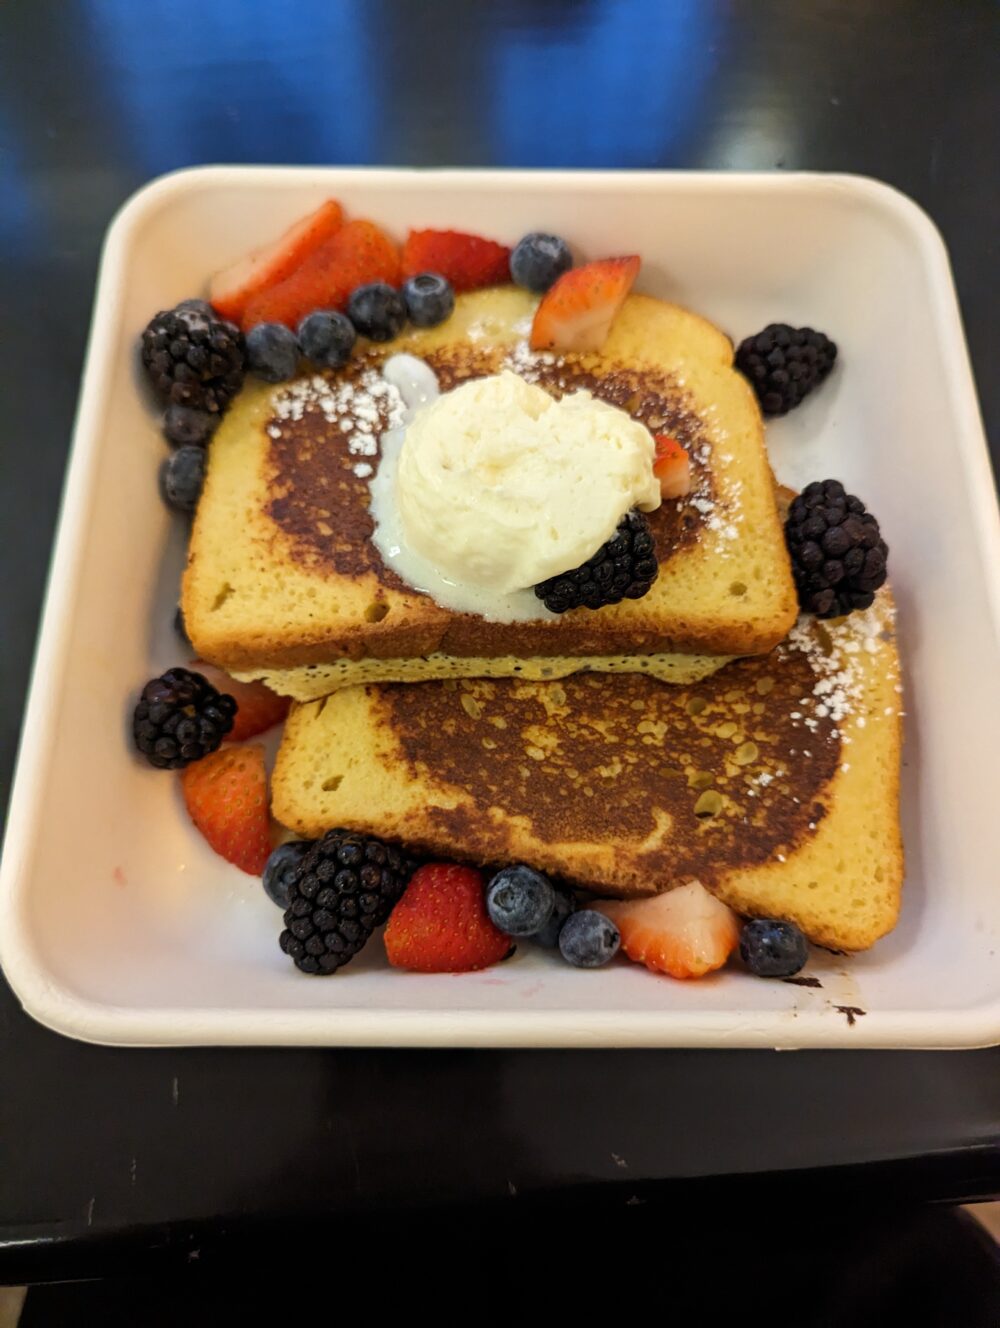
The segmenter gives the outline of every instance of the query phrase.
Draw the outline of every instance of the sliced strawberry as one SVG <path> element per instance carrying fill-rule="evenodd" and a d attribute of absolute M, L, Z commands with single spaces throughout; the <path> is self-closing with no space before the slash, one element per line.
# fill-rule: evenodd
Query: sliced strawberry
<path fill-rule="evenodd" d="M 290 698 L 280 696 L 260 682 L 245 683 L 238 681 L 220 669 L 201 660 L 193 660 L 189 666 L 207 678 L 218 691 L 231 695 L 237 703 L 237 711 L 232 730 L 226 736 L 226 741 L 243 741 L 263 733 L 286 718 L 290 705 Z"/>
<path fill-rule="evenodd" d="M 214 851 L 250 875 L 261 875 L 271 851 L 270 827 L 263 747 L 258 744 L 225 747 L 184 769 L 181 778 L 184 800 L 192 820 Z"/>
<path fill-rule="evenodd" d="M 611 327 L 635 280 L 640 268 L 640 257 L 633 256 L 595 261 L 573 269 L 563 274 L 544 296 L 535 313 L 530 336 L 531 349 L 582 352 L 599 351 L 603 346 Z"/>
<path fill-rule="evenodd" d="M 244 331 L 261 322 L 279 322 L 294 330 L 305 315 L 317 309 L 344 309 L 351 293 L 357 286 L 379 280 L 398 286 L 400 278 L 399 256 L 395 245 L 381 229 L 370 221 L 356 220 L 347 223 L 316 249 L 284 280 L 262 291 L 249 301 L 242 316 L 241 325 Z"/>
<path fill-rule="evenodd" d="M 258 293 L 283 281 L 315 250 L 340 229 L 343 223 L 343 211 L 339 202 L 328 200 L 312 213 L 293 224 L 277 241 L 253 252 L 217 274 L 210 281 L 209 300 L 221 317 L 239 323 L 248 304 Z"/>
<path fill-rule="evenodd" d="M 290 707 L 290 699 L 274 693 L 261 682 L 243 683 L 231 680 L 228 690 L 237 701 L 238 708 L 232 731 L 227 736 L 227 741 L 244 741 L 267 731 L 286 718 Z"/>
<path fill-rule="evenodd" d="M 687 495 L 691 488 L 691 472 L 689 455 L 682 445 L 675 439 L 665 434 L 656 434 L 654 438 L 656 449 L 653 471 L 660 481 L 661 495 L 664 499 L 677 499 Z"/>
<path fill-rule="evenodd" d="M 509 268 L 510 249 L 495 242 L 475 235 L 449 230 L 427 230 L 410 231 L 403 248 L 401 259 L 403 280 L 427 271 L 437 273 L 447 278 L 457 293 L 510 282 Z"/>
<path fill-rule="evenodd" d="M 621 948 L 628 957 L 652 969 L 680 979 L 700 977 L 723 966 L 740 941 L 737 916 L 696 881 L 651 898 L 623 901 L 600 901 L 592 905 L 616 923 L 621 933 Z"/>
<path fill-rule="evenodd" d="M 485 901 L 485 878 L 479 870 L 452 864 L 432 863 L 421 867 L 414 873 L 402 897 L 393 909 L 384 933 L 385 945 L 390 964 L 396 967 L 421 972 L 464 972 L 485 968 L 504 958 L 512 948 L 510 939 L 497 929 L 488 916 Z"/>

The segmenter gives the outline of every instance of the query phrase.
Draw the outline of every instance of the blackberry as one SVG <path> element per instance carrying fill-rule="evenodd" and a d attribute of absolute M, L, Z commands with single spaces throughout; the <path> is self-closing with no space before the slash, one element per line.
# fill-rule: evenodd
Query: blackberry
<path fill-rule="evenodd" d="M 141 357 L 155 391 L 168 405 L 178 405 L 215 414 L 223 412 L 242 385 L 245 371 L 245 342 L 237 326 L 217 318 L 199 302 L 186 302 L 172 310 L 160 311 L 141 333 Z"/>
<path fill-rule="evenodd" d="M 414 870 L 414 864 L 401 849 L 358 833 L 335 829 L 313 844 L 297 866 L 291 867 L 284 876 L 289 898 L 279 945 L 303 973 L 324 975 L 334 973 L 360 951 L 375 928 L 385 922 Z"/>
<path fill-rule="evenodd" d="M 192 310 L 197 311 L 208 317 L 216 317 L 215 310 L 208 300 L 200 298 L 189 298 L 180 302 L 174 307 L 178 310 Z"/>
<path fill-rule="evenodd" d="M 637 511 L 629 511 L 620 521 L 615 534 L 599 548 L 595 554 L 579 567 L 547 579 L 534 587 L 535 593 L 552 613 L 560 613 L 582 606 L 595 610 L 619 602 L 624 598 L 639 599 L 649 591 L 658 574 L 658 567 L 653 536 L 646 518 Z"/>
<path fill-rule="evenodd" d="M 888 547 L 881 537 L 878 522 L 857 496 L 846 493 L 843 485 L 834 479 L 810 483 L 790 505 L 784 528 L 801 609 L 823 619 L 847 614 L 856 609 L 866 609 L 873 603 L 875 591 L 885 582 Z"/>
<path fill-rule="evenodd" d="M 177 666 L 146 683 L 133 713 L 133 736 L 137 748 L 154 767 L 168 769 L 182 768 L 216 750 L 233 726 L 237 705 L 232 696 L 218 692 L 203 675 Z"/>
<path fill-rule="evenodd" d="M 796 329 L 787 324 L 770 324 L 756 335 L 745 339 L 736 350 L 735 365 L 749 381 L 757 396 L 764 414 L 771 416 L 783 415 L 796 406 L 827 377 L 834 365 L 837 355 L 837 345 L 824 334 L 808 327 Z"/>

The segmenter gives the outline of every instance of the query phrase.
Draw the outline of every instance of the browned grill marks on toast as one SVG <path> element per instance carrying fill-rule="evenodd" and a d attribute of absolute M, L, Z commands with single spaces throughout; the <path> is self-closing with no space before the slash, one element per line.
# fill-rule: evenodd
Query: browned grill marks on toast
<path fill-rule="evenodd" d="M 339 415 L 328 421 L 322 411 L 308 409 L 300 420 L 270 418 L 265 427 L 276 426 L 268 445 L 268 515 L 286 540 L 289 556 L 312 571 L 351 577 L 373 574 L 384 587 L 416 593 L 386 566 L 371 541 L 369 476 L 355 474 L 355 464 L 364 459 L 377 468 L 378 454 L 366 459 L 351 454 Z M 703 440 L 699 418 L 686 406 L 683 394 L 662 372 L 616 365 L 594 365 L 593 357 L 576 363 L 569 357 L 563 362 L 532 364 L 531 378 L 556 396 L 581 388 L 622 409 L 654 431 L 675 436 L 691 453 L 693 488 L 709 499 L 713 497 L 712 473 L 699 454 Z M 499 371 L 505 348 L 486 349 L 464 343 L 424 355 L 445 392 L 465 381 Z M 661 563 L 696 540 L 705 518 L 695 506 L 666 502 L 649 517 Z M 385 352 L 373 350 L 355 357 L 343 371 L 323 375 L 338 382 L 356 382 L 385 358 Z M 372 428 L 376 441 L 387 425 L 384 403 Z"/>
<path fill-rule="evenodd" d="M 307 410 L 300 420 L 285 420 L 272 416 L 266 427 L 276 426 L 277 436 L 269 436 L 268 458 L 270 499 L 266 512 L 287 539 L 290 556 L 314 572 L 329 571 L 337 575 L 352 577 L 374 572 L 382 586 L 405 591 L 409 588 L 387 567 L 371 541 L 373 523 L 368 508 L 370 502 L 369 479 L 355 474 L 356 463 L 365 459 L 374 468 L 378 461 L 378 453 L 368 459 L 351 454 L 339 414 L 329 421 L 321 410 Z M 368 369 L 377 368 L 384 357 L 378 351 L 355 356 L 341 372 L 321 375 L 337 382 L 357 383 Z M 371 426 L 376 440 L 387 427 L 387 404 L 377 403 L 377 419 Z"/>
<path fill-rule="evenodd" d="M 791 717 L 816 680 L 803 652 L 779 650 L 770 656 L 741 661 L 694 687 L 664 686 L 640 675 L 572 676 L 558 683 L 538 684 L 509 680 L 472 680 L 386 686 L 376 689 L 380 723 L 414 774 L 468 791 L 473 805 L 465 810 L 431 809 L 428 813 L 454 843 L 474 843 L 483 860 L 506 858 L 513 844 L 510 829 L 489 814 L 492 808 L 530 823 L 532 833 L 541 841 L 649 842 L 638 854 L 652 886 L 694 874 L 708 884 L 732 868 L 761 865 L 791 853 L 812 834 L 825 812 L 823 795 L 840 762 L 840 737 L 831 719 L 819 719 L 803 750 L 803 731 Z"/>

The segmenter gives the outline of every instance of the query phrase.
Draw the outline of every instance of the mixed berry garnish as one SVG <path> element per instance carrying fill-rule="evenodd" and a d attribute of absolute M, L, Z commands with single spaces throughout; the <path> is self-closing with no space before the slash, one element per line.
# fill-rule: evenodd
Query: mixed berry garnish
<path fill-rule="evenodd" d="M 759 333 L 742 341 L 735 354 L 736 367 L 747 377 L 757 396 L 764 414 L 771 416 L 783 415 L 801 403 L 832 371 L 837 355 L 837 346 L 823 333 L 810 328 L 795 328 L 787 324 L 770 324 Z"/>
<path fill-rule="evenodd" d="M 419 972 L 470 971 L 496 963 L 513 953 L 513 939 L 555 951 L 576 968 L 599 968 L 621 951 L 638 963 L 681 979 L 721 968 L 737 945 L 748 971 L 767 978 L 795 975 L 807 959 L 807 941 L 795 924 L 776 918 L 739 922 L 732 911 L 696 882 L 647 898 L 579 904 L 573 891 L 525 863 L 492 872 L 452 863 L 416 864 L 403 848 L 371 836 L 334 829 L 316 841 L 290 841 L 272 849 L 264 749 L 246 741 L 282 721 L 289 703 L 259 683 L 237 683 L 206 664 L 204 673 L 177 666 L 146 684 L 134 709 L 135 747 L 154 766 L 181 770 L 184 805 L 207 842 L 227 861 L 263 878 L 263 889 L 285 911 L 280 946 L 303 973 L 332 974 L 354 957 L 382 923 L 389 963 Z M 347 364 L 359 338 L 389 343 L 407 327 L 433 328 L 452 316 L 457 293 L 511 281 L 541 296 L 529 331 L 531 350 L 586 354 L 600 352 L 641 268 L 638 256 L 603 259 L 576 267 L 563 237 L 531 231 L 511 249 L 488 238 L 452 230 L 412 229 L 400 247 L 372 220 L 346 219 L 340 204 L 329 199 L 272 243 L 214 276 L 209 301 L 193 297 L 155 315 L 141 335 L 141 360 L 163 410 L 162 429 L 173 450 L 160 467 L 160 487 L 167 506 L 188 515 L 202 494 L 208 444 L 248 373 L 266 383 L 287 382 L 303 368 L 338 370 Z M 887 549 L 874 516 L 836 480 L 810 484 L 790 506 L 785 532 L 802 609 L 823 619 L 869 606 L 884 580 Z M 647 594 L 659 572 L 653 536 L 643 514 L 625 513 L 614 535 L 583 564 L 537 585 L 534 592 L 555 614 L 584 606 L 592 610 Z M 750 382 L 765 415 L 782 415 L 801 403 L 832 372 L 838 348 L 823 332 L 773 323 L 739 345 L 734 362 Z M 676 438 L 657 434 L 654 469 L 664 500 L 682 499 L 691 489 L 691 458 Z M 190 648 L 178 606 L 177 635 Z"/>
<path fill-rule="evenodd" d="M 801 609 L 820 618 L 833 618 L 870 607 L 877 591 L 886 581 L 888 548 L 880 533 L 879 523 L 859 498 L 847 492 L 838 480 L 811 482 L 791 504 L 784 528 Z"/>
<path fill-rule="evenodd" d="M 545 580 L 534 588 L 535 594 L 551 612 L 560 613 L 582 607 L 594 610 L 629 599 L 639 599 L 649 592 L 658 574 L 655 542 L 647 519 L 639 511 L 630 511 L 623 516 L 614 535 L 580 566 Z"/>
<path fill-rule="evenodd" d="M 376 927 L 386 921 L 413 872 L 414 863 L 396 848 L 374 838 L 334 829 L 312 844 L 296 863 L 289 862 L 282 871 L 282 887 L 289 898 L 284 915 L 285 928 L 280 937 L 280 946 L 302 972 L 314 975 L 329 975 L 337 971 L 360 951 Z"/>
<path fill-rule="evenodd" d="M 237 707 L 232 695 L 222 694 L 201 674 L 177 666 L 148 682 L 143 689 L 133 715 L 133 735 L 136 748 L 156 768 L 180 769 L 216 750 L 233 726 Z"/>
<path fill-rule="evenodd" d="M 161 311 L 153 317 L 143 332 L 141 347 L 142 360 L 154 390 L 166 406 L 179 406 L 214 414 L 223 412 L 242 386 L 245 372 L 245 345 L 239 328 L 219 318 L 204 301 L 186 301 L 171 310 Z"/>

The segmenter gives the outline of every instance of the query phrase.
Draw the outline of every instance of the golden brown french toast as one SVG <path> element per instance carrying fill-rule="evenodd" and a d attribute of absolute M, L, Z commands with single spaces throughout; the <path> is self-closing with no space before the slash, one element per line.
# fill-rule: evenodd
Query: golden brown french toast
<path fill-rule="evenodd" d="M 732 343 L 710 323 L 685 310 L 641 294 L 629 297 L 601 354 L 559 358 L 529 354 L 524 340 L 535 300 L 524 291 L 503 287 L 463 295 L 447 323 L 356 354 L 346 370 L 276 387 L 255 383 L 245 387 L 211 442 L 205 486 L 196 515 L 183 591 L 186 629 L 200 655 L 232 672 L 289 669 L 350 659 L 411 660 L 430 655 L 502 658 L 678 653 L 723 656 L 768 651 L 787 633 L 795 618 L 795 596 L 765 455 L 761 417 L 751 389 L 732 367 Z M 538 621 L 500 623 L 443 608 L 397 579 L 370 541 L 369 482 L 388 408 L 377 367 L 396 350 L 409 350 L 430 362 L 444 389 L 507 365 L 556 394 L 582 386 L 684 444 L 692 459 L 693 487 L 688 499 L 666 502 L 650 517 L 660 562 L 659 578 L 646 596 L 594 611 L 581 609 Z"/>
<path fill-rule="evenodd" d="M 803 619 L 771 654 L 735 662 L 713 676 L 687 686 L 665 687 L 643 675 L 577 675 L 554 683 L 480 679 L 350 688 L 291 710 L 273 779 L 273 812 L 280 822 L 309 837 L 337 825 L 393 838 L 431 854 L 492 864 L 525 862 L 601 894 L 626 897 L 660 892 L 688 879 L 699 880 L 739 912 L 792 919 L 814 942 L 844 950 L 865 949 L 894 926 L 899 906 L 903 864 L 898 817 L 900 702 L 892 602 L 886 587 L 870 610 L 830 624 Z"/>

